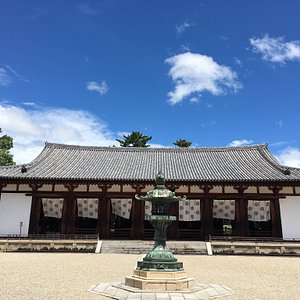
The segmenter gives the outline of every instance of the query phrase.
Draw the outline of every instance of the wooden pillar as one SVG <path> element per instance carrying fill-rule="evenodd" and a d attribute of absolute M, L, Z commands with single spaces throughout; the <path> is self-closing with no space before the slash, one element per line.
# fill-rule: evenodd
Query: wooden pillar
<path fill-rule="evenodd" d="M 134 239 L 143 239 L 144 237 L 144 217 L 145 213 L 144 212 L 145 210 L 144 205 L 144 201 L 133 199 L 132 202 L 132 212 L 131 210 L 132 216 L 132 221 L 131 238 Z"/>
<path fill-rule="evenodd" d="M 235 211 L 236 223 L 237 227 L 238 235 L 243 236 L 249 236 L 250 232 L 249 230 L 248 213 L 248 200 L 243 198 L 241 198 L 235 200 L 235 205 L 236 213 Z"/>
<path fill-rule="evenodd" d="M 30 219 L 29 226 L 29 234 L 39 234 L 40 232 L 40 225 L 39 227 L 41 210 L 42 207 L 41 202 L 41 198 L 37 197 L 33 192 L 31 207 Z"/>
<path fill-rule="evenodd" d="M 104 195 L 99 198 L 98 221 L 99 227 L 98 233 L 99 231 L 99 238 L 102 239 L 108 239 L 110 236 L 110 199 L 104 196 Z"/>
<path fill-rule="evenodd" d="M 282 228 L 281 221 L 280 208 L 279 199 L 273 199 L 271 200 L 270 201 L 270 209 L 272 224 L 272 236 L 275 237 L 282 237 Z"/>
<path fill-rule="evenodd" d="M 76 205 L 76 200 L 72 191 L 69 191 L 66 195 L 64 199 L 63 209 L 62 222 L 61 233 L 64 234 L 74 234 L 75 219 Z"/>
<path fill-rule="evenodd" d="M 169 204 L 169 214 L 173 216 L 176 216 L 176 221 L 174 221 L 168 226 L 167 231 L 167 238 L 170 239 L 178 239 L 179 235 L 178 224 L 178 216 L 179 202 L 174 202 Z"/>
<path fill-rule="evenodd" d="M 29 228 L 28 233 L 31 234 L 39 234 L 40 232 L 40 225 L 39 227 L 40 220 L 41 208 L 42 204 L 41 202 L 41 198 L 37 197 L 36 192 L 37 194 L 38 189 L 42 187 L 42 184 L 38 183 L 33 183 L 35 184 L 29 184 L 29 188 L 30 186 L 32 190 L 32 196 L 31 211 L 30 215 Z"/>
<path fill-rule="evenodd" d="M 213 233 L 213 219 L 212 215 L 213 201 L 211 198 L 207 197 L 202 199 L 201 200 L 201 225 L 202 235 L 202 239 L 208 240 L 209 236 L 209 235 Z"/>

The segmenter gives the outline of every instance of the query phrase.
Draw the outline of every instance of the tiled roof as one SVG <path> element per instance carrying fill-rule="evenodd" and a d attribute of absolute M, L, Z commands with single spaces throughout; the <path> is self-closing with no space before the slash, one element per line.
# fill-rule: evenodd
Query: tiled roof
<path fill-rule="evenodd" d="M 70 180 L 87 181 L 91 180 L 126 181 L 153 181 L 157 173 L 161 170 L 165 175 L 167 181 L 178 182 L 263 182 L 274 181 L 283 182 L 296 181 L 300 182 L 300 169 L 292 168 L 288 169 L 280 165 L 268 150 L 267 145 L 258 145 L 242 147 L 207 148 L 135 148 L 79 146 L 47 143 L 38 157 L 26 166 L 26 172 L 22 172 L 22 166 L 0 167 L 0 179 L 30 179 L 53 180 Z"/>

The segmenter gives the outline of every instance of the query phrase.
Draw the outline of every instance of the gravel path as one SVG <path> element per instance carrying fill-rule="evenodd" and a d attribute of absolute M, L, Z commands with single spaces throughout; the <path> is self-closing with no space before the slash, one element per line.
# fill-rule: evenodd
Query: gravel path
<path fill-rule="evenodd" d="M 70 299 L 74 300 L 81 299 L 109 299 L 86 291 L 88 287 L 98 283 L 124 281 L 124 275 L 131 275 L 134 265 L 141 255 L 105 254 L 77 254 L 55 253 L 0 253 L 0 299 L 8 300 L 13 299 Z M 222 284 L 232 289 L 235 294 L 224 299 L 232 300 L 251 299 L 259 300 L 268 299 L 281 299 L 296 300 L 300 299 L 300 258 L 284 257 L 261 257 L 239 256 L 183 256 L 177 255 L 178 260 L 184 262 L 184 267 L 189 276 L 194 277 L 197 282 Z"/>

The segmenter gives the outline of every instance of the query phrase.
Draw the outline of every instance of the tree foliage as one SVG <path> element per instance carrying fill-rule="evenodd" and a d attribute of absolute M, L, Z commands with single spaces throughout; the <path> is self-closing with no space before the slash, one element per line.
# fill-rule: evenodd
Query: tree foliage
<path fill-rule="evenodd" d="M 178 139 L 180 140 L 176 140 L 173 144 L 178 147 L 185 148 L 187 148 L 191 146 L 192 144 L 192 142 L 190 142 L 184 139 Z"/>
<path fill-rule="evenodd" d="M 0 137 L 0 166 L 12 165 L 15 164 L 13 160 L 13 156 L 9 151 L 13 146 L 13 138 L 7 135 L 3 135 L 1 136 Z M 0 134 L 2 131 L 0 127 L 0 129 Z"/>
<path fill-rule="evenodd" d="M 151 145 L 147 145 L 147 142 L 151 140 L 152 138 L 153 137 L 149 136 L 142 134 L 143 133 L 133 131 L 132 133 L 126 136 L 127 135 L 123 135 L 123 140 L 117 139 L 115 140 L 119 142 L 121 147 L 148 147 Z"/>

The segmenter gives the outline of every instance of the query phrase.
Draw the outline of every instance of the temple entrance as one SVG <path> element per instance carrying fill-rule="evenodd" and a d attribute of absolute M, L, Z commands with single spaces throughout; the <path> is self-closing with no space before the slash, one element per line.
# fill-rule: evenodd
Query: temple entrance
<path fill-rule="evenodd" d="M 249 226 L 250 236 L 255 237 L 270 237 L 273 235 L 272 232 L 272 221 L 270 220 L 266 222 L 263 222 L 249 221 Z"/>
<path fill-rule="evenodd" d="M 110 219 L 110 237 L 114 239 L 131 239 L 132 221 L 131 211 L 132 205 L 132 199 L 120 198 L 111 198 Z"/>
<path fill-rule="evenodd" d="M 201 224 L 200 199 L 187 199 L 183 201 L 179 201 L 178 210 L 178 238 L 181 240 L 201 240 Z"/>
<path fill-rule="evenodd" d="M 40 234 L 55 234 L 59 235 L 61 231 L 61 219 L 54 218 L 41 216 L 39 225 L 40 227 Z"/>
<path fill-rule="evenodd" d="M 249 226 L 250 236 L 255 237 L 272 237 L 273 233 L 273 226 L 271 218 L 270 207 L 270 201 L 262 201 L 248 200 L 248 222 Z"/>
<path fill-rule="evenodd" d="M 61 231 L 62 221 L 62 212 L 64 200 L 63 198 L 42 198 L 41 200 L 42 208 L 40 212 L 39 228 L 40 234 L 57 234 L 59 235 Z"/>
<path fill-rule="evenodd" d="M 236 224 L 234 220 L 233 220 L 214 218 L 213 222 L 214 234 L 214 235 L 221 236 L 230 236 L 235 235 L 237 234 L 236 229 Z"/>
<path fill-rule="evenodd" d="M 212 210 L 213 218 L 213 229 L 214 235 L 221 236 L 228 236 L 237 235 L 237 228 L 235 218 L 235 200 L 213 200 L 213 212 Z"/>
<path fill-rule="evenodd" d="M 75 225 L 74 232 L 76 234 L 95 234 L 97 233 L 98 225 L 98 217 L 99 203 L 99 199 L 97 198 L 77 198 Z"/>

